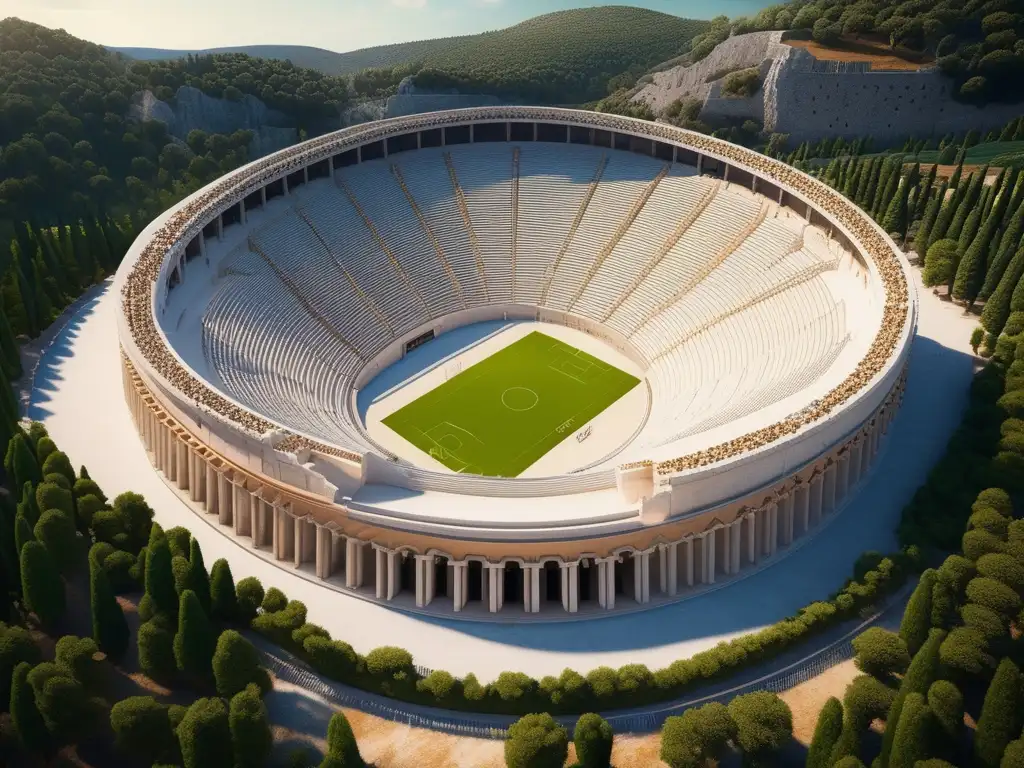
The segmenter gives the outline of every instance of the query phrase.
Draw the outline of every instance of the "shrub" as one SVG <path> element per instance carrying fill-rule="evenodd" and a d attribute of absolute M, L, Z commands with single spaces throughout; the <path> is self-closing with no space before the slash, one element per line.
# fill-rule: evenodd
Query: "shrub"
<path fill-rule="evenodd" d="M 60 571 L 65 574 L 69 574 L 77 569 L 80 561 L 80 546 L 76 528 L 72 518 L 63 512 L 51 509 L 42 514 L 34 529 L 34 536 L 47 549 Z"/>
<path fill-rule="evenodd" d="M 252 622 L 253 629 L 265 635 L 277 644 L 286 647 L 290 647 L 293 632 L 305 623 L 306 615 L 306 606 L 299 601 L 292 601 L 282 610 L 272 613 L 264 613 L 256 617 Z"/>
<path fill-rule="evenodd" d="M 208 618 L 202 608 L 195 593 L 186 589 L 181 595 L 178 616 L 178 631 L 173 640 L 173 649 L 178 671 L 188 678 L 198 681 L 206 681 L 212 679 L 212 659 L 215 651 L 216 639 Z"/>
<path fill-rule="evenodd" d="M 1002 760 L 1000 764 L 1000 768 L 1019 768 L 1024 765 L 1024 737 L 1010 742 L 1007 746 Z M 928 765 L 923 768 L 930 768 L 956 768 L 946 762 L 943 766 L 936 766 Z M 941 763 L 943 761 L 928 761 L 931 762 Z"/>
<path fill-rule="evenodd" d="M 42 464 L 42 475 L 57 474 L 63 475 L 67 480 L 69 484 L 73 484 L 76 480 L 76 474 L 66 454 L 60 451 L 53 451 L 48 454 Z"/>
<path fill-rule="evenodd" d="M 736 725 L 725 705 L 715 702 L 696 708 L 687 709 L 680 715 L 667 718 L 662 728 L 661 759 L 672 768 L 692 768 L 712 760 L 718 760 L 724 755 L 729 743 L 736 735 Z"/>
<path fill-rule="evenodd" d="M 974 752 L 977 765 L 987 768 L 998 768 L 1002 756 L 1009 742 L 1020 735 L 1022 723 L 1021 708 L 1021 686 L 1022 682 L 1020 670 L 1009 658 L 1005 658 L 1000 663 L 986 693 L 974 738 Z"/>
<path fill-rule="evenodd" d="M 53 440 L 48 436 L 42 436 L 36 441 L 35 448 L 35 453 L 38 462 L 42 465 L 50 454 L 57 451 L 57 447 Z"/>
<path fill-rule="evenodd" d="M 984 530 L 1005 541 L 1008 525 L 1010 521 L 1005 517 L 995 510 L 987 507 L 981 507 L 972 513 L 968 521 L 968 528 L 971 530 L 979 529 Z"/>
<path fill-rule="evenodd" d="M 362 768 L 365 764 L 359 752 L 358 746 L 350 725 L 344 714 L 336 711 L 332 716 L 328 726 L 326 758 L 334 758 L 336 764 L 340 768 Z"/>
<path fill-rule="evenodd" d="M 32 666 L 40 662 L 41 656 L 39 649 L 27 629 L 17 626 L 8 626 L 0 622 L 0 711 L 11 698 L 10 686 L 13 672 L 18 665 L 24 662 Z"/>
<path fill-rule="evenodd" d="M 306 637 L 303 643 L 304 654 L 314 668 L 320 673 L 330 678 L 343 682 L 350 682 L 357 671 L 358 658 L 351 646 L 344 642 L 319 636 Z"/>
<path fill-rule="evenodd" d="M 23 591 L 26 608 L 36 614 L 43 625 L 52 628 L 63 615 L 66 607 L 64 585 L 52 557 L 43 544 L 37 541 L 28 541 L 22 548 L 20 557 Z"/>
<path fill-rule="evenodd" d="M 857 656 L 855 662 L 858 668 L 867 673 L 880 678 L 885 678 L 894 674 L 899 674 L 905 671 L 910 662 L 910 656 L 907 649 L 907 645 L 899 635 L 879 627 L 872 627 L 856 637 L 852 643 Z"/>
<path fill-rule="evenodd" d="M 958 554 L 954 554 L 947 557 L 937 572 L 937 577 L 950 583 L 953 587 L 958 598 L 963 596 L 966 586 L 976 573 L 974 562 Z"/>
<path fill-rule="evenodd" d="M 988 653 L 987 645 L 982 634 L 973 628 L 965 627 L 957 627 L 951 631 L 940 647 L 940 658 L 944 676 L 962 680 L 985 675 L 994 663 L 992 658 Z"/>
<path fill-rule="evenodd" d="M 211 617 L 224 622 L 232 622 L 238 617 L 238 609 L 235 585 L 228 562 L 224 558 L 216 560 L 213 565 L 210 582 Z"/>
<path fill-rule="evenodd" d="M 176 762 L 178 743 L 169 719 L 168 707 L 149 696 L 134 696 L 116 702 L 110 710 L 110 723 L 115 736 L 115 745 L 121 750 L 135 757 L 145 764 L 164 762 L 171 763 Z"/>
<path fill-rule="evenodd" d="M 229 723 L 236 768 L 261 768 L 268 759 L 273 745 L 273 741 L 267 712 L 261 697 L 261 691 L 256 685 L 252 685 L 231 697 L 229 713 Z"/>
<path fill-rule="evenodd" d="M 452 702 L 460 691 L 458 681 L 449 673 L 442 670 L 434 670 L 426 677 L 417 681 L 416 688 L 418 692 L 430 695 L 434 703 L 441 705 Z"/>
<path fill-rule="evenodd" d="M 59 486 L 70 492 L 72 487 L 68 480 L 63 475 L 54 473 L 43 476 L 43 483 L 51 483 Z"/>
<path fill-rule="evenodd" d="M 139 663 L 140 667 L 145 674 L 157 682 L 166 683 L 173 681 L 176 671 L 176 663 L 173 646 L 174 642 L 174 636 L 156 621 L 147 621 L 139 627 L 137 635 Z"/>
<path fill-rule="evenodd" d="M 887 722 L 894 725 L 898 724 L 904 701 L 912 693 L 925 694 L 939 674 L 940 663 L 944 665 L 943 651 L 953 632 L 948 637 L 944 630 L 934 628 L 929 634 L 927 641 L 913 658 L 896 696 L 888 710 Z M 884 765 L 888 762 L 897 728 L 887 728 L 883 736 L 880 759 Z"/>
<path fill-rule="evenodd" d="M 753 96 L 760 87 L 760 73 L 758 68 L 753 67 L 730 73 L 724 78 L 721 90 L 722 95 L 742 98 Z"/>
<path fill-rule="evenodd" d="M 928 690 L 927 699 L 928 705 L 932 712 L 946 752 L 953 753 L 960 744 L 964 728 L 964 700 L 959 688 L 949 681 L 943 680 L 936 680 Z"/>
<path fill-rule="evenodd" d="M 904 641 L 907 650 L 912 656 L 924 643 L 931 627 L 932 595 L 936 578 L 936 571 L 929 569 L 923 572 L 917 585 L 904 611 L 900 626 L 900 636 Z"/>
<path fill-rule="evenodd" d="M 176 557 L 181 557 L 188 560 L 189 556 L 191 538 L 191 532 L 186 528 L 180 526 L 176 526 L 165 531 L 172 559 Z"/>
<path fill-rule="evenodd" d="M 152 525 L 153 511 L 141 495 L 131 492 L 125 492 L 114 498 L 113 509 L 122 522 L 125 531 L 128 535 L 131 543 L 131 551 L 135 551 L 145 544 L 150 537 L 150 530 Z"/>
<path fill-rule="evenodd" d="M 105 568 L 90 557 L 90 600 L 93 638 L 99 647 L 115 661 L 120 660 L 127 650 L 129 642 L 129 628 L 122 609 L 116 598 L 109 582 Z"/>
<path fill-rule="evenodd" d="M 288 602 L 286 596 L 277 588 L 271 587 L 266 593 L 260 606 L 265 613 L 274 613 L 285 609 Z"/>
<path fill-rule="evenodd" d="M 141 586 L 140 582 L 133 577 L 133 573 L 137 560 L 135 556 L 130 553 L 118 550 L 106 556 L 102 562 L 102 567 L 113 590 L 117 595 L 135 591 Z"/>
<path fill-rule="evenodd" d="M 98 499 L 101 503 L 105 504 L 107 500 L 105 495 L 99 485 L 93 479 L 86 477 L 82 477 L 74 481 L 72 488 L 73 497 L 78 500 L 86 496 L 92 496 Z"/>
<path fill-rule="evenodd" d="M 727 707 L 737 727 L 736 742 L 747 759 L 758 760 L 769 757 L 778 752 L 788 743 L 792 736 L 792 716 L 790 708 L 776 695 L 765 690 L 734 697 Z"/>
<path fill-rule="evenodd" d="M 841 702 L 836 697 L 830 697 L 823 707 L 819 714 L 815 730 L 808 752 L 806 763 L 806 768 L 830 768 L 829 758 L 835 745 L 839 740 L 843 725 L 843 710 Z"/>
<path fill-rule="evenodd" d="M 32 688 L 39 711 L 52 738 L 60 744 L 73 743 L 90 731 L 95 724 L 97 710 L 90 701 L 83 685 L 71 676 L 67 670 L 56 664 L 45 662 L 30 670 L 27 679 Z"/>
<path fill-rule="evenodd" d="M 41 513 L 47 510 L 57 510 L 63 512 L 73 519 L 74 505 L 71 492 L 55 483 L 43 482 L 36 487 L 35 495 L 36 507 Z"/>
<path fill-rule="evenodd" d="M 211 593 L 210 578 L 205 566 L 201 548 L 197 539 L 192 539 L 189 552 L 190 571 L 189 576 L 189 588 L 196 593 L 198 600 L 204 611 L 209 615 L 211 610 Z"/>
<path fill-rule="evenodd" d="M 999 581 L 1020 594 L 1024 589 L 1024 566 L 1013 557 L 1006 554 L 993 553 L 982 556 L 977 563 L 978 575 Z"/>
<path fill-rule="evenodd" d="M 989 608 L 998 613 L 1008 617 L 1016 614 L 1021 609 L 1021 599 L 1015 591 L 1003 583 L 983 576 L 979 576 L 972 580 L 967 587 L 966 594 L 969 601 Z"/>
<path fill-rule="evenodd" d="M 1008 518 L 1013 516 L 1013 508 L 1010 496 L 1006 491 L 1000 488 L 989 488 L 980 492 L 977 496 L 974 505 L 976 507 L 982 506 L 991 508 L 995 510 L 1000 514 Z"/>
<path fill-rule="evenodd" d="M 960 613 L 965 626 L 978 631 L 987 642 L 997 641 L 1008 635 L 1008 620 L 991 609 L 974 603 L 968 603 L 961 608 Z"/>
<path fill-rule="evenodd" d="M 175 589 L 170 550 L 166 536 L 162 534 L 158 525 L 153 525 L 153 534 L 147 547 L 145 579 L 145 593 L 151 604 L 152 611 L 174 615 L 178 607 L 178 597 Z M 140 605 L 140 615 L 145 621 L 152 617 L 143 615 Z"/>
<path fill-rule="evenodd" d="M 35 699 L 35 695 L 27 679 L 32 666 L 27 662 L 21 662 L 14 668 L 10 682 L 11 693 L 9 701 L 12 724 L 19 740 L 30 753 L 41 754 L 51 751 L 52 743 L 45 723 L 38 709 Z"/>
<path fill-rule="evenodd" d="M 229 698 L 244 690 L 251 684 L 255 684 L 264 692 L 269 691 L 270 683 L 267 673 L 260 665 L 259 656 L 253 645 L 237 631 L 227 630 L 220 634 L 212 661 L 212 667 L 217 693 L 224 698 Z"/>
<path fill-rule="evenodd" d="M 316 636 L 324 637 L 330 640 L 330 633 L 325 629 L 318 625 L 310 623 L 305 623 L 292 632 L 291 640 L 292 644 L 298 648 L 302 648 L 307 637 Z"/>
<path fill-rule="evenodd" d="M 91 692 L 99 689 L 102 682 L 102 668 L 99 661 L 99 649 L 93 638 L 81 638 L 70 635 L 62 636 L 57 642 L 55 649 L 55 663 L 69 675 Z"/>
<path fill-rule="evenodd" d="M 557 724 L 551 716 L 546 714 L 529 714 L 521 718 L 510 727 L 504 749 L 506 767 L 511 768 L 562 768 L 568 756 L 568 735 L 565 729 Z"/>
<path fill-rule="evenodd" d="M 613 742 L 613 732 L 611 727 L 605 720 L 595 713 L 588 713 L 581 716 L 577 721 L 573 735 L 573 739 L 579 768 L 609 768 Z"/>
<path fill-rule="evenodd" d="M 188 709 L 177 730 L 184 768 L 206 768 L 210 766 L 228 766 L 233 764 L 232 743 L 228 711 L 223 701 L 216 698 L 202 698 L 194 702 Z"/>
<path fill-rule="evenodd" d="M 34 452 L 23 434 L 18 433 L 9 441 L 4 463 L 7 476 L 13 479 L 13 486 L 20 489 L 28 482 L 35 484 L 40 482 L 42 474 Z"/>
<path fill-rule="evenodd" d="M 259 580 L 254 577 L 245 577 L 237 583 L 236 593 L 238 613 L 238 619 L 247 624 L 257 615 L 257 610 L 264 598 L 264 590 Z"/>
<path fill-rule="evenodd" d="M 908 695 L 904 702 L 898 723 L 888 722 L 887 727 L 892 727 L 896 730 L 888 764 L 892 768 L 914 768 L 916 762 L 927 757 L 929 745 L 929 734 L 933 725 L 933 719 L 924 697 L 916 692 Z"/>
<path fill-rule="evenodd" d="M 961 545 L 965 556 L 975 562 L 986 554 L 1003 552 L 1005 548 L 1004 542 L 999 538 L 982 529 L 974 529 L 968 531 L 963 535 Z"/>

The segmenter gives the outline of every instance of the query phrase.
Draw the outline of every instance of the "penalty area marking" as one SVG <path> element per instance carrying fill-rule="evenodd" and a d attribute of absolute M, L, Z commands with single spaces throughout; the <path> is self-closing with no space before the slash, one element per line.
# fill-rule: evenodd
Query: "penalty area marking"
<path fill-rule="evenodd" d="M 517 386 L 506 389 L 501 396 L 501 403 L 508 409 L 515 412 L 523 412 L 531 410 L 539 403 L 539 397 L 535 391 L 526 387 Z M 524 405 L 528 402 L 530 403 L 524 407 L 517 407 L 509 404 L 509 400 L 518 405 Z M 519 392 L 528 393 L 526 397 L 519 396 Z M 510 398 L 510 393 L 514 393 Z"/>

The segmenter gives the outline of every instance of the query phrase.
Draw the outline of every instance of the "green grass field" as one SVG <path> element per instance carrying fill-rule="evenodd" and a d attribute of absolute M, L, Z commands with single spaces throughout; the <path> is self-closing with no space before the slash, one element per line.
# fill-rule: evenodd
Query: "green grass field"
<path fill-rule="evenodd" d="M 579 350 L 539 332 L 533 332 L 454 377 L 382 420 L 384 424 L 455 472 L 514 478 L 637 385 L 640 380 Z"/>

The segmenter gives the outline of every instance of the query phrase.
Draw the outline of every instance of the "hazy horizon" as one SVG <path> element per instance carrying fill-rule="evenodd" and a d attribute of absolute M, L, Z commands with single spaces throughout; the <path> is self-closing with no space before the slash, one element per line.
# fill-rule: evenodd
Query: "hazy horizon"
<path fill-rule="evenodd" d="M 341 52 L 387 44 L 476 33 L 506 27 L 540 14 L 564 9 L 615 4 L 643 7 L 683 17 L 708 19 L 718 15 L 738 16 L 753 13 L 772 4 L 767 0 L 625 0 L 613 4 L 575 0 L 305 0 L 302 13 L 296 13 L 276 0 L 220 0 L 214 3 L 193 0 L 0 0 L 0 17 L 14 16 L 50 27 L 61 28 L 78 37 L 107 46 L 172 49 L 197 49 L 257 45 L 305 45 Z"/>

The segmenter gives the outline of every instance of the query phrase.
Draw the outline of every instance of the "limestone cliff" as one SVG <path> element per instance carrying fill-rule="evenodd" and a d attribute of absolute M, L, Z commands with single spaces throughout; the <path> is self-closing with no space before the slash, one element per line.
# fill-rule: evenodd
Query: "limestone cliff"
<path fill-rule="evenodd" d="M 735 36 L 719 45 L 703 61 L 658 73 L 633 96 L 634 101 L 644 101 L 658 113 L 676 99 L 697 99 L 703 102 L 700 118 L 712 125 L 730 120 L 751 118 L 763 123 L 765 130 L 789 134 L 794 142 L 839 136 L 849 137 L 872 136 L 876 142 L 898 142 L 911 135 L 919 138 L 972 129 L 986 130 L 1000 126 L 1019 114 L 1021 105 L 990 104 L 980 108 L 954 101 L 951 81 L 934 68 L 915 71 L 871 70 L 866 63 L 816 60 L 808 51 L 783 44 L 780 31 Z M 748 99 L 721 98 L 721 82 L 730 71 L 757 66 L 761 73 L 761 90 Z"/>

